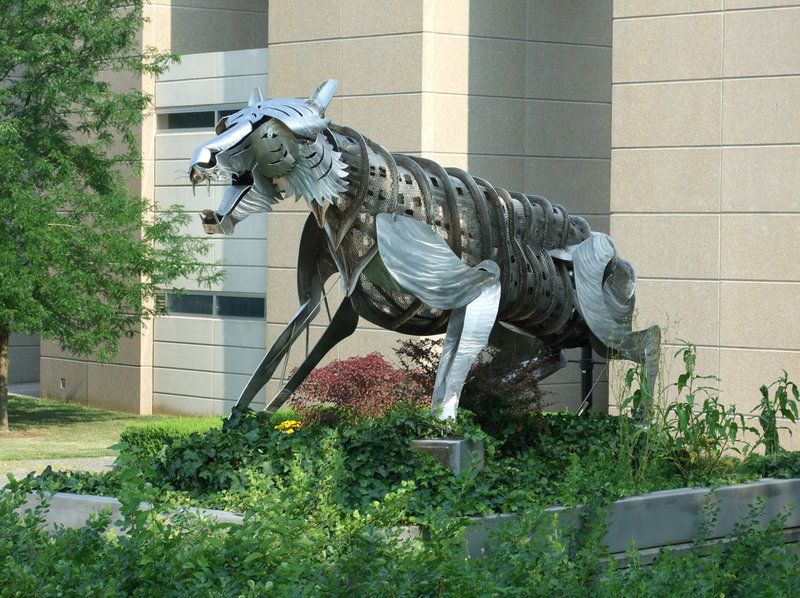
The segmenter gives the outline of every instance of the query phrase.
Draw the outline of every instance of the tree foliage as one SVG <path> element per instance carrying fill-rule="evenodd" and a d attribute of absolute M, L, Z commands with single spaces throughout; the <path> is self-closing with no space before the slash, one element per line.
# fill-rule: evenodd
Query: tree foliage
<path fill-rule="evenodd" d="M 0 347 L 7 343 L 8 332 L 41 333 L 43 338 L 57 339 L 63 348 L 81 354 L 97 353 L 103 359 L 115 355 L 120 337 L 136 334 L 142 319 L 155 314 L 154 295 L 172 280 L 189 275 L 209 279 L 219 275 L 214 269 L 197 263 L 197 256 L 205 253 L 205 244 L 179 233 L 189 216 L 177 205 L 155 216 L 153 204 L 126 188 L 126 177 L 141 170 L 139 130 L 151 97 L 142 91 L 141 79 L 163 72 L 175 57 L 141 46 L 142 0 L 13 0 L 4 2 L 0 17 L 0 178 Z M 0 418 L 6 394 L 6 373 L 0 362 Z"/>

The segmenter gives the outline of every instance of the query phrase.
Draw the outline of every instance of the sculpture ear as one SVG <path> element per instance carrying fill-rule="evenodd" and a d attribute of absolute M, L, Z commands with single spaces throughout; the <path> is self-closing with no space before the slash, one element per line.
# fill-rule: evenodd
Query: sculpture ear
<path fill-rule="evenodd" d="M 251 93 L 249 100 L 249 106 L 252 106 L 263 100 L 260 90 L 257 86 Z"/>
<path fill-rule="evenodd" d="M 329 79 L 321 84 L 314 92 L 307 101 L 307 104 L 318 113 L 320 117 L 324 116 L 324 113 L 333 96 L 338 85 L 337 81 L 333 79 Z"/>

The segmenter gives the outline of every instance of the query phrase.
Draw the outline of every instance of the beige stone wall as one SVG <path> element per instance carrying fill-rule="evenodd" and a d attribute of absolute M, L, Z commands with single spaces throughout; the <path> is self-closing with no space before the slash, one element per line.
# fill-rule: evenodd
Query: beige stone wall
<path fill-rule="evenodd" d="M 273 0 L 269 5 L 270 96 L 306 96 L 327 77 L 339 80 L 339 89 L 327 113 L 334 121 L 353 127 L 393 151 L 423 155 L 447 166 L 462 167 L 500 187 L 543 195 L 566 206 L 571 213 L 587 215 L 596 230 L 608 230 L 610 151 L 611 1 L 576 1 L 508 0 L 504 2 L 445 0 L 390 2 L 347 0 L 341 2 Z M 286 203 L 268 216 L 268 343 L 274 339 L 297 308 L 294 267 L 300 232 L 307 213 L 304 204 Z M 331 353 L 330 358 L 342 358 L 378 350 L 390 357 L 399 335 L 365 326 Z M 574 407 L 579 403 L 579 369 L 572 365 L 552 378 L 556 404 Z M 327 318 L 320 317 L 311 334 L 312 340 L 318 337 Z M 600 405 L 606 401 L 606 387 L 601 384 L 594 397 Z M 342 297 L 334 286 L 331 304 L 336 306 Z M 289 366 L 298 364 L 302 352 L 295 351 Z"/>
<path fill-rule="evenodd" d="M 748 411 L 759 400 L 759 385 L 775 380 L 785 367 L 794 378 L 800 377 L 800 322 L 796 307 L 800 298 L 798 250 L 800 246 L 800 60 L 800 3 L 763 0 L 711 0 L 687 2 L 652 2 L 648 0 L 614 1 L 613 48 L 613 126 L 611 172 L 611 231 L 621 253 L 633 259 L 639 276 L 638 301 L 641 323 L 658 322 L 665 326 L 667 340 L 686 339 L 697 344 L 701 372 L 720 376 L 723 400 Z M 674 381 L 679 366 L 667 364 Z M 675 347 L 666 347 L 670 361 Z"/>
<path fill-rule="evenodd" d="M 151 22 L 145 25 L 152 30 L 155 38 L 153 45 L 180 55 L 265 47 L 267 43 L 268 0 L 226 0 L 222 2 L 218 0 L 152 0 L 147 8 Z"/>

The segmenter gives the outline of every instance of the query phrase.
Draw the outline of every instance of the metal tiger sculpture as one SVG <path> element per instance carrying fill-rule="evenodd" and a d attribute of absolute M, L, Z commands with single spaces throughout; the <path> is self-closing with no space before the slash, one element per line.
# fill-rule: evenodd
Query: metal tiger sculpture
<path fill-rule="evenodd" d="M 635 273 L 629 262 L 620 258 L 609 236 L 591 231 L 588 223 L 542 197 L 504 191 L 459 169 L 443 168 L 432 160 L 392 153 L 352 129 L 332 124 L 323 114 L 336 89 L 337 81 L 327 80 L 307 99 L 263 99 L 255 89 L 248 107 L 219 121 L 215 138 L 195 150 L 190 170 L 191 184 L 233 177 L 217 211 L 203 210 L 202 219 L 205 232 L 231 234 L 236 224 L 254 212 L 266 212 L 285 196 L 304 197 L 311 209 L 299 247 L 298 286 L 301 308 L 274 343 L 244 389 L 231 415 L 234 421 L 263 386 L 320 309 L 324 281 L 339 272 L 346 297 L 318 342 L 281 391 L 265 405 L 269 413 L 278 409 L 331 348 L 355 331 L 359 316 L 383 328 L 411 335 L 446 334 L 431 403 L 442 418 L 455 416 L 461 390 L 471 365 L 485 345 L 523 344 L 533 352 L 546 348 L 560 350 L 560 360 L 541 374 L 546 375 L 566 364 L 563 349 L 590 343 L 600 355 L 628 359 L 645 365 L 649 398 L 658 372 L 659 327 L 632 331 Z"/>

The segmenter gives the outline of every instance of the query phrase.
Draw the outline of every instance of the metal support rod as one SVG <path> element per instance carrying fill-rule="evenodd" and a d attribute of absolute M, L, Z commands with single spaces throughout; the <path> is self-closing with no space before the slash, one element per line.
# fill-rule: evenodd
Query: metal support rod
<path fill-rule="evenodd" d="M 592 390 L 593 388 L 593 372 L 592 349 L 588 343 L 581 347 L 582 350 L 580 363 L 581 371 L 581 394 L 587 403 L 587 411 L 592 408 L 593 404 Z"/>
<path fill-rule="evenodd" d="M 591 345 L 587 343 L 581 346 L 581 359 L 569 359 L 567 363 L 576 363 L 580 365 L 581 371 L 581 392 L 582 402 L 578 414 L 587 413 L 593 404 L 593 389 L 596 384 L 593 380 L 593 365 L 607 365 L 607 361 L 597 361 L 593 360 L 593 351 Z"/>

